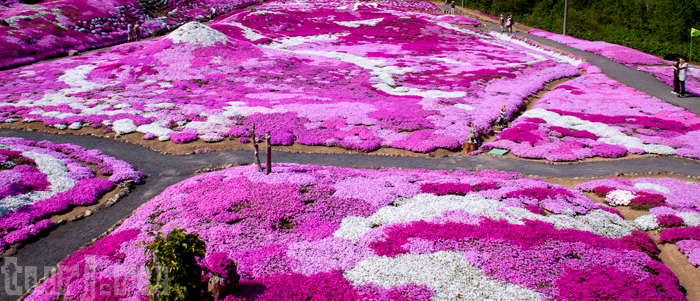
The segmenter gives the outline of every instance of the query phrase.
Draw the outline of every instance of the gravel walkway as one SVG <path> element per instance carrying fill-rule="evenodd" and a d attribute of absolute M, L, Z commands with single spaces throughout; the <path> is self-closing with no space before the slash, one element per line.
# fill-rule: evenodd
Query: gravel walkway
<path fill-rule="evenodd" d="M 72 143 L 91 149 L 99 149 L 105 154 L 128 162 L 149 176 L 144 183 L 136 186 L 130 194 L 114 206 L 102 210 L 93 216 L 63 225 L 25 245 L 15 256 L 19 266 L 36 266 L 40 277 L 45 266 L 54 266 L 64 258 L 95 238 L 143 204 L 160 193 L 169 186 L 192 176 L 198 169 L 232 163 L 253 164 L 252 151 L 230 150 L 194 155 L 169 156 L 137 145 L 94 136 L 59 135 L 37 132 L 28 132 L 9 129 L 0 129 L 0 136 L 13 136 L 37 141 L 48 140 L 57 143 Z M 333 166 L 367 168 L 390 167 L 452 170 L 461 169 L 493 169 L 519 172 L 524 174 L 554 177 L 591 177 L 610 176 L 619 173 L 669 172 L 691 176 L 700 176 L 700 161 L 674 157 L 653 157 L 638 159 L 590 162 L 565 165 L 557 165 L 540 162 L 495 157 L 484 155 L 465 157 L 425 158 L 343 154 L 317 154 L 273 152 L 273 162 L 284 162 Z M 700 113 L 700 103 L 697 98 L 680 99 L 670 94 L 670 87 L 649 74 L 633 69 L 605 58 L 524 33 L 515 33 L 545 45 L 567 51 L 583 58 L 602 69 L 606 75 L 627 85 L 668 102 Z M 0 289 L 0 300 L 16 300 L 19 296 L 8 296 L 5 289 Z M 6 277 L 0 277 L 0 288 L 5 288 Z M 17 283 L 24 284 L 24 274 L 20 274 Z M 484 23 L 491 29 L 497 30 L 496 24 Z"/>

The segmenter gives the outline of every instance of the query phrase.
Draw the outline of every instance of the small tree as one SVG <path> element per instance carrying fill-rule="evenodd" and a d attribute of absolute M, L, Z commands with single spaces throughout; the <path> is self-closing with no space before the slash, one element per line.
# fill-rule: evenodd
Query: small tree
<path fill-rule="evenodd" d="M 155 234 L 150 232 L 148 236 L 155 236 L 155 240 L 146 246 L 146 253 L 151 255 L 148 264 L 148 271 L 150 272 L 149 299 L 155 301 L 179 301 L 200 300 L 204 286 L 202 278 L 202 268 L 197 262 L 205 256 L 205 244 L 200 238 L 198 234 L 188 233 L 175 227 L 165 238 L 161 232 Z"/>

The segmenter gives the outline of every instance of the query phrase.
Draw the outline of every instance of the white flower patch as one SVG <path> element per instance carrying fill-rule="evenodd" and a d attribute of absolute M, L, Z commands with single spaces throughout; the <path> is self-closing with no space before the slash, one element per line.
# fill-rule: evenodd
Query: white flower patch
<path fill-rule="evenodd" d="M 167 35 L 167 38 L 171 39 L 175 45 L 182 42 L 186 42 L 194 45 L 207 46 L 212 46 L 219 42 L 225 43 L 228 41 L 228 37 L 224 34 L 210 27 L 196 21 L 192 21 L 178 28 L 178 29 Z"/>
<path fill-rule="evenodd" d="M 649 183 L 636 183 L 635 182 L 634 187 L 638 189 L 645 189 L 654 190 L 665 194 L 669 194 L 670 190 L 667 188 L 663 186 L 657 184 Z"/>
<path fill-rule="evenodd" d="M 378 18 L 374 19 L 365 20 L 351 21 L 337 21 L 333 23 L 335 23 L 342 26 L 357 28 L 361 25 L 374 26 L 383 20 L 385 18 Z"/>
<path fill-rule="evenodd" d="M 644 215 L 639 217 L 634 220 L 634 223 L 637 224 L 640 230 L 645 231 L 651 230 L 658 229 L 660 226 L 657 221 L 657 215 L 653 214 L 647 214 L 649 215 Z"/>
<path fill-rule="evenodd" d="M 21 155 L 34 160 L 40 172 L 46 174 L 47 180 L 50 184 L 47 191 L 35 191 L 25 194 L 6 197 L 0 203 L 0 216 L 8 212 L 8 211 L 15 210 L 29 204 L 32 204 L 40 200 L 52 197 L 58 193 L 66 191 L 74 187 L 76 180 L 67 177 L 68 167 L 60 160 L 52 156 L 31 152 L 23 151 Z"/>
<path fill-rule="evenodd" d="M 610 205 L 617 206 L 628 206 L 632 199 L 636 197 L 632 192 L 625 190 L 616 190 L 609 192 L 606 196 L 606 200 Z"/>
<path fill-rule="evenodd" d="M 158 120 L 153 123 L 139 126 L 136 129 L 136 131 L 145 134 L 149 132 L 159 137 L 164 137 L 164 136 L 169 138 L 168 134 L 174 131 L 170 129 L 165 127 L 169 125 L 169 122 L 162 120 Z"/>
<path fill-rule="evenodd" d="M 501 219 L 513 224 L 524 224 L 523 219 L 538 220 L 552 224 L 558 229 L 568 228 L 591 232 L 608 237 L 622 237 L 637 229 L 636 224 L 626 221 L 615 214 L 600 210 L 592 210 L 588 214 L 572 217 L 564 214 L 546 216 L 535 214 L 523 208 L 506 206 L 501 202 L 485 198 L 478 194 L 468 194 L 464 196 L 449 195 L 441 196 L 430 194 L 419 194 L 411 198 L 400 198 L 400 203 L 394 202 L 394 206 L 388 206 L 381 208 L 367 218 L 352 216 L 344 218 L 341 222 L 340 228 L 333 233 L 334 236 L 356 241 L 361 237 L 379 226 L 423 220 L 429 220 L 433 218 L 446 218 L 445 212 L 452 210 L 462 210 L 470 214 L 497 220 Z"/>
<path fill-rule="evenodd" d="M 652 144 L 644 144 L 641 139 L 627 135 L 614 128 L 602 123 L 586 121 L 573 116 L 562 116 L 556 113 L 540 108 L 536 108 L 526 112 L 521 116 L 532 118 L 542 118 L 549 124 L 576 130 L 586 130 L 600 137 L 598 141 L 616 145 L 621 145 L 627 148 L 639 148 L 644 149 L 647 153 L 651 153 L 667 155 L 671 155 L 676 154 L 676 150 L 669 146 Z"/>
<path fill-rule="evenodd" d="M 475 108 L 469 105 L 465 104 L 455 104 L 454 106 L 461 109 L 466 110 L 474 110 Z"/>
<path fill-rule="evenodd" d="M 113 131 L 120 135 L 135 132 L 137 129 L 137 127 L 131 119 L 121 119 L 113 122 Z"/>
<path fill-rule="evenodd" d="M 467 263 L 462 252 L 441 251 L 427 254 L 404 254 L 393 258 L 382 256 L 377 256 L 361 261 L 354 267 L 344 272 L 344 277 L 357 285 L 372 283 L 386 288 L 411 283 L 428 286 L 436 291 L 432 300 L 541 300 L 542 296 L 537 292 L 512 284 L 503 282 L 486 276 L 481 269 Z"/>
<path fill-rule="evenodd" d="M 693 212 L 680 212 L 675 214 L 679 217 L 685 222 L 683 223 L 687 226 L 694 227 L 700 226 L 700 214 Z"/>

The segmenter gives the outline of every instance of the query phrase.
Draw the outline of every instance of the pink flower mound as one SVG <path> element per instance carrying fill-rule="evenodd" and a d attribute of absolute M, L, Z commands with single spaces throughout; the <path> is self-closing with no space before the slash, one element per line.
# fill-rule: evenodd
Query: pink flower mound
<path fill-rule="evenodd" d="M 13 167 L 12 170 L 6 170 L 0 171 L 0 199 L 10 196 L 25 194 L 33 191 L 46 190 L 50 184 L 46 178 L 46 174 L 39 172 L 39 170 L 32 166 L 23 165 Z"/>
<path fill-rule="evenodd" d="M 687 239 L 700 240 L 700 227 L 685 227 L 681 228 L 669 228 L 665 229 L 661 232 L 659 236 L 660 242 L 665 243 L 673 243 L 678 241 Z"/>
<path fill-rule="evenodd" d="M 696 240 L 682 240 L 676 242 L 676 245 L 680 251 L 686 255 L 690 263 L 695 266 L 700 266 L 700 241 Z"/>
<path fill-rule="evenodd" d="M 560 85 L 543 96 L 532 109 L 511 123 L 511 127 L 496 135 L 496 140 L 485 144 L 484 148 L 501 148 L 510 150 L 515 156 L 552 161 L 576 161 L 591 157 L 616 158 L 624 156 L 628 153 L 641 154 L 648 153 L 666 155 L 676 155 L 700 159 L 700 118 L 692 112 L 669 104 L 623 85 L 607 77 L 593 67 L 582 64 L 582 68 L 586 70 L 586 74 Z"/>
<path fill-rule="evenodd" d="M 429 193 L 437 195 L 465 195 L 476 190 L 473 187 L 467 184 L 457 183 L 425 183 L 421 185 L 421 192 L 425 193 Z"/>
<path fill-rule="evenodd" d="M 0 102 L 14 104 L 0 107 L 0 119 L 34 120 L 56 128 L 90 126 L 108 131 L 144 133 L 146 139 L 172 137 L 177 144 L 199 138 L 209 142 L 230 139 L 249 141 L 254 124 L 258 138 L 270 131 L 272 145 L 298 144 L 339 147 L 367 152 L 382 148 L 396 148 L 419 152 L 430 152 L 438 148 L 459 149 L 471 128 L 488 132 L 504 105 L 508 116 L 516 112 L 526 98 L 544 87 L 545 83 L 562 77 L 579 75 L 577 68 L 554 57 L 559 56 L 533 46 L 523 46 L 451 24 L 477 24 L 468 19 L 423 13 L 437 8 L 433 3 L 412 1 L 334 2 L 311 0 L 303 3 L 270 0 L 251 10 L 239 10 L 223 15 L 210 24 L 209 30 L 218 32 L 222 41 L 206 46 L 172 39 L 177 35 L 117 46 L 112 49 L 0 72 Z M 57 94 L 69 97 L 74 103 L 58 105 L 39 102 L 44 96 Z M 222 1 L 207 1 L 209 5 L 233 7 L 252 0 Z M 176 12 L 199 13 L 203 0 L 193 0 L 188 10 L 181 7 Z M 30 105 L 15 105 L 25 99 L 36 100 Z M 69 79 L 86 77 L 78 86 Z M 183 17 L 173 21 L 182 22 L 190 19 Z M 104 98 L 114 102 L 95 102 Z"/>
<path fill-rule="evenodd" d="M 207 256 L 202 263 L 215 273 L 224 273 L 231 259 L 236 261 L 241 282 L 236 292 L 226 300 L 425 300 L 445 294 L 445 288 L 414 280 L 388 285 L 366 281 L 351 280 L 349 271 L 370 260 L 386 255 L 393 258 L 403 254 L 421 255 L 439 251 L 462 252 L 467 263 L 480 269 L 489 277 L 535 291 L 550 299 L 557 299 L 564 284 L 554 285 L 570 269 L 595 272 L 599 267 L 619 272 L 609 281 L 630 282 L 645 292 L 654 288 L 647 281 L 657 283 L 667 291 L 655 294 L 672 297 L 680 290 L 677 283 L 645 270 L 658 252 L 647 234 L 637 231 L 620 238 L 604 237 L 588 231 L 557 228 L 547 222 L 524 220 L 522 225 L 492 219 L 460 210 L 446 210 L 435 217 L 376 225 L 368 221 L 406 204 L 412 199 L 431 197 L 421 193 L 468 193 L 463 199 L 484 197 L 508 207 L 514 206 L 535 211 L 545 209 L 558 214 L 571 211 L 574 216 L 597 209 L 597 205 L 591 200 L 557 185 L 511 172 L 485 171 L 476 172 L 462 171 L 397 170 L 393 169 L 369 170 L 287 164 L 277 164 L 270 175 L 258 172 L 254 166 L 241 166 L 199 175 L 169 187 L 160 195 L 143 205 L 114 232 L 94 245 L 75 253 L 61 263 L 61 271 L 34 290 L 27 300 L 41 300 L 61 289 L 74 299 L 86 298 L 91 279 L 118 279 L 124 289 L 107 293 L 103 298 L 140 299 L 145 297 L 148 275 L 128 269 L 146 264 L 143 243 L 149 241 L 148 231 L 168 231 L 174 227 L 199 234 L 207 245 Z M 347 238 L 343 232 L 369 231 L 355 239 Z M 415 212 L 436 210 L 431 204 L 425 204 Z M 444 262 L 448 270 L 456 263 Z"/>
<path fill-rule="evenodd" d="M 577 185 L 575 188 L 581 191 L 588 191 L 595 192 L 601 196 L 606 196 L 610 191 L 617 190 L 626 190 L 631 192 L 638 197 L 632 199 L 631 203 L 640 207 L 651 208 L 663 206 L 667 206 L 682 211 L 693 211 L 700 207 L 700 186 L 691 184 L 672 178 L 640 178 L 633 180 L 611 178 L 609 179 L 595 180 Z M 667 189 L 669 193 L 661 192 L 657 190 L 642 188 L 646 184 L 652 184 L 661 186 Z"/>
<path fill-rule="evenodd" d="M 341 272 L 337 271 L 330 271 L 332 272 L 321 273 L 308 276 L 300 274 L 295 274 L 277 275 L 256 281 L 250 281 L 242 282 L 234 295 L 228 297 L 224 300 L 228 301 L 249 300 L 273 300 L 277 301 L 290 300 L 317 300 L 321 301 L 350 300 L 361 300 L 349 282 L 343 276 Z"/>
<path fill-rule="evenodd" d="M 656 261 L 651 260 L 647 263 L 647 267 L 654 276 L 641 280 L 623 271 L 601 267 L 597 267 L 591 270 L 567 269 L 557 281 L 561 291 L 560 300 L 630 300 L 628 301 L 639 300 L 642 295 L 644 300 L 687 300 L 683 292 L 678 290 L 679 282 L 674 273 L 667 267 Z"/>
<path fill-rule="evenodd" d="M 197 139 L 197 135 L 194 133 L 171 133 L 169 135 L 174 142 L 178 144 L 182 144 L 188 142 L 193 141 Z"/>
<path fill-rule="evenodd" d="M 0 218 L 0 249 L 6 248 L 8 244 L 16 243 L 36 235 L 43 230 L 53 226 L 49 216 L 76 206 L 93 205 L 103 193 L 110 190 L 118 183 L 127 180 L 139 182 L 144 175 L 140 172 L 134 170 L 130 164 L 104 155 L 98 150 L 89 150 L 73 144 L 56 144 L 46 141 L 37 142 L 11 137 L 0 137 L 0 145 L 12 150 L 0 150 L 0 160 L 12 169 L 0 171 L 0 200 L 5 201 L 7 197 L 18 196 L 10 202 L 4 203 Z M 57 161 L 45 166 L 44 160 L 35 161 L 20 155 L 23 151 L 37 155 L 52 157 Z M 46 168 L 59 182 L 57 187 L 66 186 L 57 191 L 51 191 L 52 186 L 47 179 Z M 95 177 L 93 169 L 83 164 L 97 164 L 101 174 L 110 175 L 109 180 Z M 40 194 L 44 199 L 32 199 L 32 193 L 43 189 L 49 195 Z M 56 171 L 56 165 L 64 164 L 65 171 L 60 168 Z M 59 177 L 63 172 L 64 178 Z"/>
<path fill-rule="evenodd" d="M 657 217 L 657 222 L 660 226 L 671 227 L 682 226 L 684 222 L 683 219 L 675 215 L 669 214 L 667 215 L 661 215 Z"/>
<path fill-rule="evenodd" d="M 634 49 L 618 45 L 600 41 L 593 42 L 576 38 L 569 36 L 549 32 L 542 30 L 536 29 L 528 32 L 530 34 L 546 38 L 580 50 L 588 51 L 614 60 L 621 64 L 632 65 L 642 64 L 647 65 L 656 65 L 667 64 L 669 63 L 655 56 L 644 53 Z"/>

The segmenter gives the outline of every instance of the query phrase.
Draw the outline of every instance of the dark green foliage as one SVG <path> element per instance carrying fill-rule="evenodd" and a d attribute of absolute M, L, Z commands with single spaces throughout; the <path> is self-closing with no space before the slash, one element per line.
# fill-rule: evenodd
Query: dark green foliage
<path fill-rule="evenodd" d="M 175 227 L 165 238 L 161 232 L 154 234 L 149 232 L 149 236 L 155 236 L 155 240 L 146 245 L 146 253 L 152 256 L 148 264 L 148 269 L 151 276 L 151 282 L 148 286 L 150 300 L 159 301 L 167 301 L 176 300 L 180 301 L 201 299 L 203 288 L 202 268 L 197 261 L 205 257 L 205 243 L 200 239 L 198 234 L 188 233 Z"/>
<path fill-rule="evenodd" d="M 567 35 L 593 41 L 599 40 L 622 45 L 659 56 L 669 53 L 677 53 L 688 56 L 689 52 L 691 26 L 700 29 L 700 0 L 568 0 Z M 562 33 L 563 23 L 564 0 L 477 0 L 473 1 L 465 1 L 465 6 L 497 16 L 502 13 L 506 15 L 512 14 L 517 22 L 556 33 Z M 700 59 L 700 39 L 696 38 L 692 57 Z"/>

